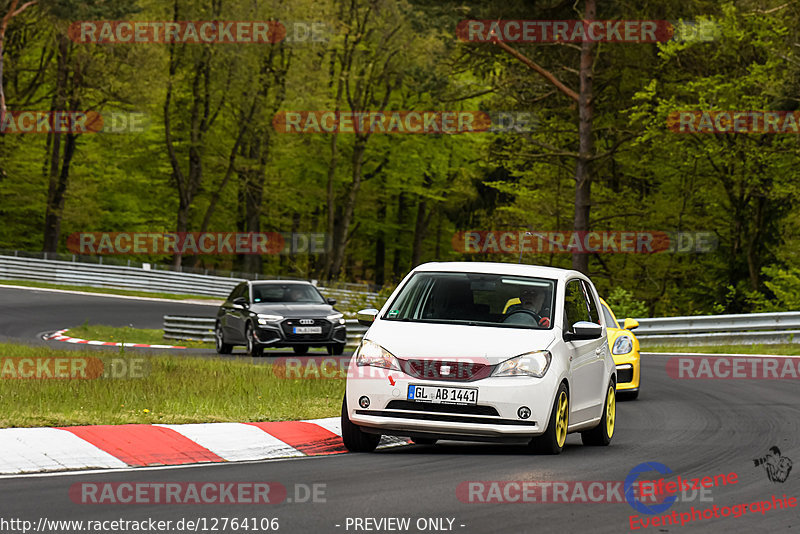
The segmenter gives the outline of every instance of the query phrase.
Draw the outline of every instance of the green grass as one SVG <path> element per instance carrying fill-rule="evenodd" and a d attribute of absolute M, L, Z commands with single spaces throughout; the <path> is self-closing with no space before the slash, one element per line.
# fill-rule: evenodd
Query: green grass
<path fill-rule="evenodd" d="M 102 288 L 86 286 L 59 284 L 55 284 L 35 281 L 17 280 L 0 280 L 0 285 L 14 285 L 28 287 L 33 287 L 88 292 L 93 293 L 160 298 L 172 300 L 181 300 L 192 299 L 211 300 L 220 301 L 225 299 L 216 297 L 197 295 L 174 294 L 154 292 L 129 290 L 110 288 Z"/>
<path fill-rule="evenodd" d="M 760 354 L 783 355 L 800 355 L 800 344 L 755 344 L 753 345 L 725 345 L 703 346 L 664 346 L 644 347 L 640 348 L 642 352 L 673 352 L 682 353 L 689 352 L 714 354 L 718 353 L 737 354 Z"/>
<path fill-rule="evenodd" d="M 345 380 L 289 380 L 276 377 L 271 366 L 233 359 L 193 358 L 161 354 L 151 356 L 122 351 L 116 353 L 65 350 L 0 343 L 0 427 L 22 427 L 144 423 L 178 423 L 276 421 L 339 416 Z M 143 378 L 113 379 L 18 379 L 6 378 L 7 357 L 49 358 L 125 358 L 128 365 L 131 359 L 144 359 L 147 370 Z"/>
<path fill-rule="evenodd" d="M 164 344 L 184 346 L 190 348 L 214 348 L 214 343 L 208 343 L 197 341 L 190 341 L 166 339 L 163 336 L 163 330 L 155 329 L 141 329 L 129 327 L 116 327 L 104 325 L 89 325 L 85 323 L 81 326 L 68 329 L 66 335 L 82 339 L 117 342 L 149 344 Z"/>

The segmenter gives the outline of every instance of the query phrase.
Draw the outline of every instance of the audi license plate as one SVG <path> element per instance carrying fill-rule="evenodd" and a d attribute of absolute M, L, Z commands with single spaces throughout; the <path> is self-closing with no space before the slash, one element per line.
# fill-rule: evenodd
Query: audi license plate
<path fill-rule="evenodd" d="M 321 334 L 323 328 L 319 326 L 312 326 L 304 327 L 293 327 L 293 334 Z"/>
<path fill-rule="evenodd" d="M 407 399 L 416 401 L 436 403 L 451 404 L 473 405 L 477 404 L 477 400 L 478 388 L 470 388 L 445 387 L 410 384 L 408 387 Z"/>

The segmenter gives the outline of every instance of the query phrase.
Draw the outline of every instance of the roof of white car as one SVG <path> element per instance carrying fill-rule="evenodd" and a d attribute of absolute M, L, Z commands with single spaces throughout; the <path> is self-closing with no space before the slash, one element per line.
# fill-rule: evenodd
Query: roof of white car
<path fill-rule="evenodd" d="M 485 273 L 522 276 L 546 278 L 560 280 L 564 280 L 575 276 L 585 277 L 580 273 L 576 271 L 552 267 L 523 264 L 488 262 L 430 262 L 418 266 L 413 271 L 463 272 L 468 273 Z"/>
<path fill-rule="evenodd" d="M 310 282 L 305 280 L 279 279 L 277 280 L 248 280 L 248 282 L 254 285 L 284 284 L 303 284 L 314 285 Z"/>

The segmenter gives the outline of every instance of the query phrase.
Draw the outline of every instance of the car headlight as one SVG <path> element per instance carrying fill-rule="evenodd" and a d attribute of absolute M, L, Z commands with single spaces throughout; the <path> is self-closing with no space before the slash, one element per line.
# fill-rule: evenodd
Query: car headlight
<path fill-rule="evenodd" d="M 330 315 L 325 318 L 332 323 L 345 324 L 345 321 L 342 313 L 338 313 Z"/>
<path fill-rule="evenodd" d="M 543 351 L 536 351 L 523 354 L 509 359 L 499 364 L 493 372 L 491 376 L 531 376 L 541 378 L 548 371 L 552 357 L 549 351 Z"/>
<path fill-rule="evenodd" d="M 612 354 L 618 355 L 630 353 L 633 349 L 633 344 L 631 338 L 628 336 L 621 336 L 616 339 L 612 348 Z"/>
<path fill-rule="evenodd" d="M 369 340 L 363 340 L 359 347 L 356 362 L 357 366 L 369 366 L 389 369 L 401 371 L 397 358 L 381 346 Z"/>
<path fill-rule="evenodd" d="M 263 325 L 269 323 L 275 323 L 285 318 L 279 315 L 267 314 L 258 314 L 258 323 Z"/>

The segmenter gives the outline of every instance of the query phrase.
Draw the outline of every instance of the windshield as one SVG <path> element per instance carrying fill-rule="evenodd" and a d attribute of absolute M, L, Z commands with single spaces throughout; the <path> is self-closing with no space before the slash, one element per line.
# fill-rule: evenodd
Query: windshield
<path fill-rule="evenodd" d="M 549 279 L 492 274 L 464 273 L 421 272 L 415 274 L 396 297 L 383 319 L 401 321 L 445 323 L 505 327 L 551 329 L 551 314 L 554 307 L 555 281 Z"/>
<path fill-rule="evenodd" d="M 620 328 L 612 313 L 608 307 L 604 304 L 602 304 L 601 307 L 605 320 L 607 327 L 616 328 Z"/>
<path fill-rule="evenodd" d="M 252 289 L 253 293 L 253 303 L 293 303 L 324 304 L 326 303 L 320 294 L 313 286 L 306 284 L 270 284 L 256 285 L 254 284 Z"/>

